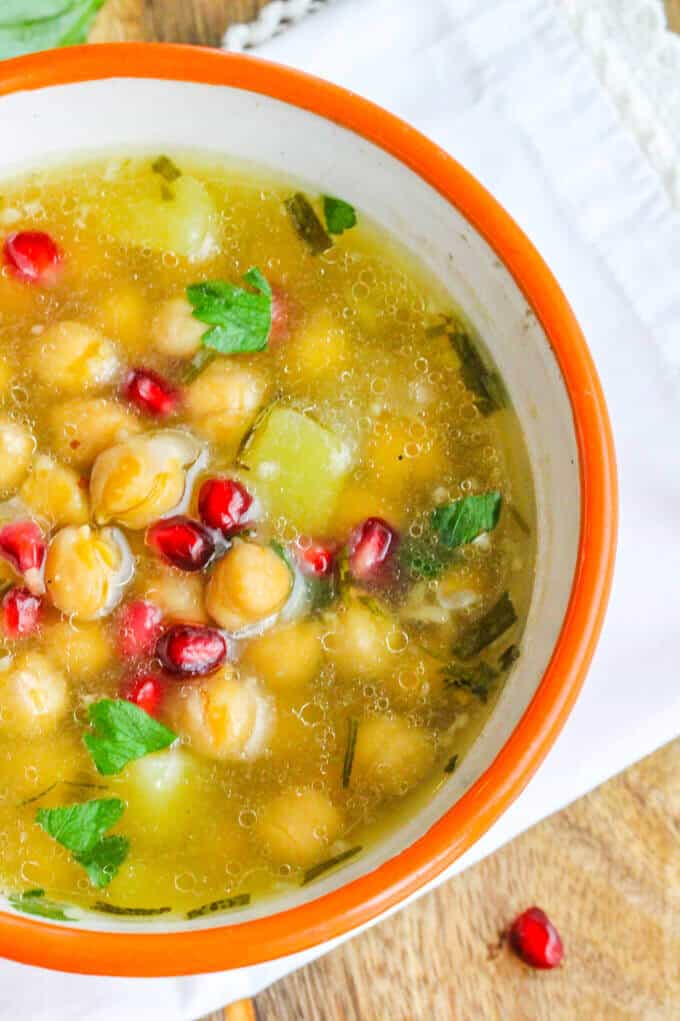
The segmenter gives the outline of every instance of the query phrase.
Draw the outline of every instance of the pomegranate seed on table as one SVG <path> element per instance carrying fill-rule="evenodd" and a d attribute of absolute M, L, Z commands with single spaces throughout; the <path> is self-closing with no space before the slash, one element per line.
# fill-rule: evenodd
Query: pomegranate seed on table
<path fill-rule="evenodd" d="M 10 638 L 24 637 L 33 633 L 38 627 L 42 601 L 40 597 L 33 594 L 24 588 L 12 587 L 5 594 L 2 600 L 2 621 L 4 633 Z"/>
<path fill-rule="evenodd" d="M 516 954 L 527 964 L 537 969 L 551 969 L 556 967 L 562 962 L 564 955 L 564 948 L 559 934 L 547 915 L 539 907 L 531 907 L 517 917 L 509 930 L 509 941 Z"/>
<path fill-rule="evenodd" d="M 131 702 L 152 716 L 156 715 L 162 699 L 164 689 L 162 679 L 155 673 L 144 673 L 129 679 L 122 689 L 121 693 L 125 699 Z"/>
<path fill-rule="evenodd" d="M 4 261 L 11 269 L 14 276 L 22 281 L 48 287 L 56 284 L 63 256 L 59 247 L 48 233 L 37 231 L 23 231 L 10 234 L 4 242 Z"/>
<path fill-rule="evenodd" d="M 200 571 L 209 563 L 215 553 L 215 544 L 213 538 L 203 525 L 183 515 L 179 515 L 161 520 L 148 528 L 146 534 L 146 543 L 158 552 L 163 559 L 171 565 L 188 572 Z"/>
<path fill-rule="evenodd" d="M 204 524 L 229 536 L 244 526 L 245 520 L 253 502 L 253 498 L 245 487 L 237 480 L 226 478 L 212 478 L 203 482 L 199 491 L 198 504 L 199 515 Z"/>
<path fill-rule="evenodd" d="M 30 519 L 24 519 L 6 524 L 0 528 L 0 555 L 11 564 L 14 569 L 23 576 L 28 590 L 35 595 L 43 595 L 45 588 L 41 572 L 46 554 L 46 543 L 38 525 Z"/>
<path fill-rule="evenodd" d="M 180 398 L 180 392 L 159 374 L 150 369 L 139 368 L 131 370 L 124 381 L 122 391 L 124 397 L 136 406 L 139 411 L 157 417 L 166 417 L 170 415 L 177 409 Z"/>
<path fill-rule="evenodd" d="M 178 675 L 193 676 L 205 675 L 216 671 L 224 661 L 227 653 L 227 644 L 223 635 L 217 629 L 201 626 L 184 624 L 171 627 L 161 637 L 156 646 L 156 656 L 168 672 Z"/>
<path fill-rule="evenodd" d="M 286 340 L 290 333 L 291 305 L 290 300 L 286 292 L 278 285 L 272 285 L 271 313 L 271 323 L 269 337 L 269 341 L 275 344 Z"/>
<path fill-rule="evenodd" d="M 300 542 L 296 543 L 298 559 L 303 573 L 311 577 L 322 578 L 330 576 L 334 568 L 335 549 L 329 545 L 318 542 L 313 542 L 303 546 Z"/>
<path fill-rule="evenodd" d="M 353 530 L 348 543 L 348 556 L 350 573 L 357 581 L 370 582 L 379 580 L 384 573 L 396 549 L 399 534 L 382 518 L 373 517 L 367 519 Z"/>
<path fill-rule="evenodd" d="M 117 616 L 118 633 L 117 638 L 117 645 L 120 656 L 125 659 L 137 659 L 152 653 L 162 630 L 162 611 L 154 604 L 145 600 L 136 600 L 123 605 Z"/>

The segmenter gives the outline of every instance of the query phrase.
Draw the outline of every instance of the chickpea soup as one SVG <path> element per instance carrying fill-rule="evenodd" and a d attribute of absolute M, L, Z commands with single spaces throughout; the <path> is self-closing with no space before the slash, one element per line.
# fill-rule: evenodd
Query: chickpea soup
<path fill-rule="evenodd" d="M 440 286 L 365 215 L 340 198 L 303 191 L 298 184 L 180 153 L 107 157 L 7 181 L 0 190 L 3 267 L 0 279 L 0 625 L 0 884 L 18 911 L 69 921 L 75 905 L 119 915 L 173 914 L 193 918 L 311 882 L 373 844 L 448 781 L 488 717 L 518 655 L 534 577 L 534 494 L 522 435 L 502 382 L 474 332 Z"/>

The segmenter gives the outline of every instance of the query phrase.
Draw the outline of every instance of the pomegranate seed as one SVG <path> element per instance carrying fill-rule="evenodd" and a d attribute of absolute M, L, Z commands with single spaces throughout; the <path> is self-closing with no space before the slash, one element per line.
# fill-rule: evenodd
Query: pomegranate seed
<path fill-rule="evenodd" d="M 42 601 L 40 597 L 33 594 L 26 589 L 12 586 L 5 594 L 2 601 L 2 611 L 3 629 L 6 635 L 11 638 L 17 638 L 26 636 L 34 632 L 38 626 Z"/>
<path fill-rule="evenodd" d="M 120 656 L 125 660 L 136 659 L 151 654 L 162 631 L 162 613 L 159 607 L 149 601 L 137 600 L 128 603 L 122 607 L 117 616 L 118 633 L 117 638 L 117 645 Z"/>
<path fill-rule="evenodd" d="M 152 716 L 156 715 L 162 699 L 164 689 L 162 680 L 158 675 L 151 673 L 145 673 L 129 679 L 122 689 L 122 694 L 125 699 L 131 702 Z"/>
<path fill-rule="evenodd" d="M 159 374 L 149 369 L 138 368 L 130 371 L 123 384 L 123 396 L 132 403 L 143 413 L 157 417 L 167 417 L 177 409 L 181 393 Z"/>
<path fill-rule="evenodd" d="M 298 558 L 302 571 L 309 576 L 321 578 L 330 576 L 334 568 L 334 548 L 319 542 L 311 542 L 311 544 L 303 546 L 297 543 Z"/>
<path fill-rule="evenodd" d="M 188 572 L 199 571 L 207 565 L 215 554 L 215 544 L 211 535 L 203 525 L 184 516 L 180 515 L 158 521 L 146 530 L 146 543 L 157 551 L 163 559 L 175 567 Z"/>
<path fill-rule="evenodd" d="M 531 907 L 518 916 L 513 923 L 509 931 L 510 944 L 517 955 L 526 963 L 535 968 L 542 969 L 551 969 L 556 967 L 563 961 L 564 949 L 560 935 L 545 913 L 537 907 Z"/>
<path fill-rule="evenodd" d="M 397 532 L 383 519 L 373 517 L 367 519 L 352 532 L 348 546 L 350 572 L 355 579 L 364 582 L 376 581 L 380 579 L 395 551 L 398 540 Z"/>
<path fill-rule="evenodd" d="M 7 560 L 18 573 L 22 574 L 30 592 L 35 595 L 42 595 L 45 590 L 41 572 L 46 553 L 46 544 L 39 527 L 33 520 L 25 519 L 6 524 L 0 528 L 0 556 Z"/>
<path fill-rule="evenodd" d="M 229 536 L 241 528 L 253 502 L 253 498 L 242 484 L 235 480 L 226 478 L 213 478 L 205 481 L 199 490 L 198 507 L 200 518 L 209 527 L 221 531 L 225 536 Z"/>
<path fill-rule="evenodd" d="M 48 287 L 56 283 L 63 256 L 59 247 L 48 233 L 36 231 L 25 231 L 10 234 L 6 239 L 4 245 L 4 260 L 18 279 L 41 286 Z"/>
<path fill-rule="evenodd" d="M 291 303 L 287 294 L 279 285 L 272 285 L 271 314 L 271 323 L 269 335 L 269 341 L 275 344 L 286 340 L 290 336 Z"/>
<path fill-rule="evenodd" d="M 157 643 L 156 654 L 162 665 L 173 674 L 189 676 L 202 675 L 214 672 L 226 660 L 227 644 L 222 634 L 214 628 L 190 625 L 175 625 L 163 634 Z"/>

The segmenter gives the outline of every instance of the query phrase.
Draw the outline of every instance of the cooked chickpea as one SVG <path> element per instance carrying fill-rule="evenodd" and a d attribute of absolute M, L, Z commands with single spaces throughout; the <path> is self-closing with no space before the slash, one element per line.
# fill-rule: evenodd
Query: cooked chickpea
<path fill-rule="evenodd" d="M 226 445 L 236 446 L 254 420 L 266 393 L 267 383 L 260 373 L 238 361 L 227 358 L 216 358 L 186 390 L 185 404 L 186 412 L 198 431 L 214 442 Z"/>
<path fill-rule="evenodd" d="M 155 349 L 169 358 L 191 358 L 199 349 L 201 337 L 207 328 L 206 324 L 193 317 L 191 304 L 185 297 L 179 297 L 165 302 L 160 306 L 151 326 L 151 338 Z"/>
<path fill-rule="evenodd" d="M 29 475 L 22 484 L 19 495 L 26 505 L 39 517 L 46 519 L 53 528 L 68 524 L 84 524 L 89 519 L 89 501 L 86 488 L 81 483 L 81 479 L 72 468 L 60 464 L 48 455 L 41 454 L 34 458 Z"/>
<path fill-rule="evenodd" d="M 101 387 L 111 383 L 120 368 L 115 346 L 98 329 L 79 322 L 66 320 L 49 327 L 42 334 L 32 364 L 33 371 L 38 379 L 53 390 L 74 393 Z"/>
<path fill-rule="evenodd" d="M 206 623 L 208 619 L 204 603 L 204 579 L 198 574 L 190 574 L 159 563 L 153 576 L 146 580 L 144 591 L 144 598 L 157 605 L 168 619 L 191 623 Z"/>
<path fill-rule="evenodd" d="M 28 652 L 17 657 L 6 672 L 0 673 L 0 730 L 14 736 L 22 735 L 29 736 L 52 732 L 67 711 L 68 691 L 66 677 L 44 656 L 35 652 Z"/>
<path fill-rule="evenodd" d="M 148 341 L 147 332 L 148 306 L 144 296 L 138 287 L 128 284 L 119 287 L 103 299 L 96 312 L 96 316 L 99 324 L 106 334 L 118 340 L 128 352 L 138 355 L 142 353 Z"/>
<path fill-rule="evenodd" d="M 332 617 L 330 624 L 331 636 L 328 641 L 330 656 L 339 677 L 344 680 L 365 679 L 381 676 L 391 664 L 393 656 L 388 647 L 389 636 L 395 630 L 395 623 L 391 615 L 370 608 L 353 599 L 349 604 Z"/>
<path fill-rule="evenodd" d="M 434 761 L 434 750 L 431 740 L 423 730 L 413 727 L 404 718 L 379 716 L 360 723 L 357 734 L 350 785 L 378 789 L 391 796 L 402 793 L 423 778 Z"/>
<path fill-rule="evenodd" d="M 28 470 L 35 447 L 35 441 L 28 427 L 6 416 L 0 416 L 0 490 L 11 490 L 17 487 L 25 476 Z"/>
<path fill-rule="evenodd" d="M 171 694 L 168 712 L 174 726 L 188 740 L 195 751 L 208 757 L 221 760 L 253 760 L 265 751 L 273 720 L 273 707 L 270 701 L 252 680 L 245 681 L 239 677 L 235 667 L 227 663 L 217 674 L 198 682 L 194 682 Z"/>
<path fill-rule="evenodd" d="M 114 648 L 110 637 L 104 627 L 99 623 L 72 622 L 68 620 L 59 620 L 43 628 L 43 640 L 52 660 L 68 674 L 78 679 L 93 680 L 99 677 L 112 661 L 114 656 Z"/>
<path fill-rule="evenodd" d="M 292 588 L 291 570 L 273 549 L 250 542 L 236 542 L 218 563 L 209 580 L 206 592 L 206 607 L 211 617 L 222 627 L 229 631 L 237 632 L 277 613 L 284 607 Z"/>
<path fill-rule="evenodd" d="M 323 656 L 320 624 L 315 620 L 306 619 L 269 632 L 251 641 L 244 654 L 244 660 L 264 681 L 268 687 L 275 691 L 287 691 L 302 688 L 313 680 L 319 671 Z"/>
<path fill-rule="evenodd" d="M 49 545 L 45 567 L 45 580 L 48 593 L 54 606 L 66 615 L 89 620 L 109 613 L 121 599 L 125 585 L 130 580 L 132 568 L 131 554 L 121 533 L 114 529 L 96 530 L 87 525 L 79 526 L 67 526 L 55 534 Z"/>
<path fill-rule="evenodd" d="M 49 434 L 51 448 L 60 459 L 79 468 L 88 468 L 100 453 L 120 441 L 141 431 L 141 425 L 136 416 L 117 402 L 103 398 L 78 398 L 52 406 L 49 413 Z"/>
<path fill-rule="evenodd" d="M 278 861 L 304 867 L 322 860 L 327 853 L 329 846 L 339 834 L 342 823 L 340 812 L 323 792 L 310 789 L 299 791 L 289 791 L 281 793 L 262 809 L 257 826 L 257 834 L 269 854 Z"/>
<path fill-rule="evenodd" d="M 100 524 L 115 520 L 132 529 L 144 528 L 178 505 L 184 494 L 186 482 L 186 468 L 199 457 L 200 447 L 190 434 L 175 430 L 166 430 L 131 438 L 104 451 L 95 460 L 90 481 L 90 490 L 94 519 Z"/>

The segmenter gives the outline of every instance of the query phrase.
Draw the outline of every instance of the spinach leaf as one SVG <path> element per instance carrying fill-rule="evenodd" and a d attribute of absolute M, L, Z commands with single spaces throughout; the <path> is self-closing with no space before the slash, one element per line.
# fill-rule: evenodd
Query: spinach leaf
<path fill-rule="evenodd" d="M 126 700 L 103 699 L 89 707 L 88 718 L 96 733 L 84 735 L 83 740 L 99 773 L 106 775 L 118 774 L 128 762 L 168 747 L 176 738 L 175 733 L 134 704 Z"/>
<path fill-rule="evenodd" d="M 85 41 L 92 22 L 104 0 L 3 0 L 0 16 L 0 60 L 35 51 L 76 44 Z"/>
<path fill-rule="evenodd" d="M 243 278 L 254 290 L 247 290 L 222 280 L 208 281 L 186 287 L 187 296 L 193 307 L 193 317 L 213 327 L 204 333 L 201 339 L 202 346 L 223 354 L 263 351 L 267 346 L 271 323 L 272 292 L 269 283 L 257 267 L 251 267 Z"/>
<path fill-rule="evenodd" d="M 294 228 L 300 238 L 308 247 L 313 255 L 321 254 L 332 246 L 332 241 L 322 224 L 308 199 L 301 193 L 297 193 L 284 201 Z"/>
<path fill-rule="evenodd" d="M 35 821 L 59 843 L 72 853 L 75 860 L 85 868 L 92 884 L 100 888 L 107 885 L 115 875 L 126 856 L 129 848 L 129 840 L 120 836 L 104 836 L 105 832 L 119 820 L 125 810 L 125 803 L 118 798 L 98 799 L 83 803 L 38 810 Z"/>
<path fill-rule="evenodd" d="M 323 198 L 323 203 L 324 215 L 327 229 L 330 234 L 339 235 L 355 226 L 357 221 L 355 210 L 350 204 L 340 199 L 325 195 Z"/>
<path fill-rule="evenodd" d="M 490 609 L 467 629 L 453 649 L 454 655 L 463 660 L 471 659 L 497 639 L 517 621 L 517 613 L 507 590 Z"/>

